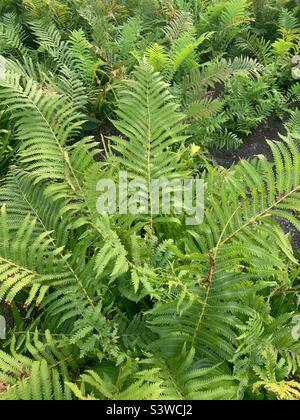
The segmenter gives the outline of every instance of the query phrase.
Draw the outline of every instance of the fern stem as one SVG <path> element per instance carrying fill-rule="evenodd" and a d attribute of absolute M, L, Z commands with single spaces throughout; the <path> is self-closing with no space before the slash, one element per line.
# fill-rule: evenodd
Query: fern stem
<path fill-rule="evenodd" d="M 300 185 L 299 185 L 287 194 L 281 197 L 269 207 L 258 214 L 254 216 L 243 225 L 235 231 L 229 236 L 221 242 L 222 245 L 226 243 L 241 231 L 248 226 L 254 223 L 275 207 L 281 203 L 283 201 L 299 190 L 300 190 Z"/>
<path fill-rule="evenodd" d="M 152 206 L 151 187 L 151 117 L 150 113 L 149 94 L 149 87 L 147 87 L 147 92 L 146 96 L 147 104 L 148 127 L 148 136 L 147 157 L 147 166 L 148 186 L 148 194 L 150 205 L 150 221 L 151 231 L 153 228 L 153 219 L 152 214 L 153 210 Z"/>
<path fill-rule="evenodd" d="M 215 271 L 217 255 L 219 248 L 222 242 L 222 239 L 231 221 L 237 212 L 240 208 L 241 207 L 237 207 L 228 220 L 223 229 L 221 233 L 220 237 L 216 246 L 213 250 L 210 251 L 210 268 L 208 276 L 208 284 L 206 294 L 200 315 L 197 324 L 196 328 L 193 335 L 192 342 L 192 347 L 194 347 L 200 326 L 202 323 L 208 302 L 209 297 L 212 285 L 214 272 Z"/>

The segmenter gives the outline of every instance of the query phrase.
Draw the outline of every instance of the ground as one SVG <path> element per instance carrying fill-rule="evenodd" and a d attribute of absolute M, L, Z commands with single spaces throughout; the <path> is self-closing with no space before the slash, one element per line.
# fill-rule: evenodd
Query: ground
<path fill-rule="evenodd" d="M 266 156 L 270 160 L 272 160 L 272 155 L 271 150 L 266 140 L 280 140 L 280 134 L 285 135 L 286 131 L 282 122 L 279 118 L 273 115 L 264 122 L 252 132 L 249 136 L 244 139 L 244 144 L 238 149 L 234 151 L 220 150 L 210 150 L 211 154 L 218 164 L 226 168 L 230 167 L 235 163 L 242 159 L 247 159 L 261 154 Z M 291 234 L 293 247 L 295 251 L 300 253 L 300 232 L 290 223 L 287 220 L 279 219 L 278 220 L 284 232 Z"/>
<path fill-rule="evenodd" d="M 229 168 L 232 164 L 237 162 L 242 159 L 250 158 L 263 153 L 270 161 L 272 158 L 272 154 L 270 148 L 267 143 L 267 140 L 276 140 L 280 139 L 279 134 L 285 134 L 285 129 L 281 120 L 273 115 L 264 122 L 252 132 L 249 136 L 245 138 L 242 146 L 238 149 L 234 151 L 228 151 L 224 149 L 220 150 L 211 150 L 212 155 L 219 165 Z"/>

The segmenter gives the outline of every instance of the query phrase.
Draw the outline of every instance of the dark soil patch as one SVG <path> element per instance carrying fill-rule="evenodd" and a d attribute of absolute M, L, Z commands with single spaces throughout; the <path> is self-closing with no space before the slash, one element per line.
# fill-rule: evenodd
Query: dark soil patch
<path fill-rule="evenodd" d="M 105 137 L 120 136 L 120 132 L 117 129 L 113 124 L 111 121 L 107 120 L 103 126 L 101 126 L 100 130 L 101 134 Z"/>
<path fill-rule="evenodd" d="M 217 83 L 214 87 L 214 88 L 209 90 L 208 93 L 209 96 L 211 100 L 217 99 L 222 95 L 225 89 L 225 87 L 223 83 Z"/>
<path fill-rule="evenodd" d="M 261 154 L 266 156 L 270 161 L 273 157 L 270 148 L 267 143 L 267 140 L 276 140 L 280 139 L 279 134 L 285 134 L 286 132 L 282 122 L 279 118 L 274 115 L 270 117 L 258 127 L 248 136 L 244 140 L 244 144 L 238 149 L 234 151 L 220 150 L 213 149 L 209 152 L 219 165 L 228 168 L 242 159 L 248 159 Z"/>
<path fill-rule="evenodd" d="M 288 220 L 280 218 L 276 218 L 280 225 L 282 229 L 285 233 L 290 233 L 291 235 L 293 249 L 300 255 L 300 233 L 293 224 L 288 221 Z"/>
<path fill-rule="evenodd" d="M 105 156 L 104 146 L 107 150 L 108 148 L 108 143 L 109 145 L 108 139 L 111 137 L 122 137 L 122 135 L 113 124 L 113 123 L 108 120 L 97 130 L 98 131 L 91 134 L 89 134 L 94 136 L 96 142 L 98 142 L 100 151 L 95 156 L 95 160 L 98 162 L 104 161 Z M 112 149 L 111 148 L 111 152 L 116 155 L 120 155 L 119 154 L 116 150 Z"/>
<path fill-rule="evenodd" d="M 273 115 L 253 131 L 249 136 L 244 139 L 244 143 L 240 148 L 235 151 L 219 150 L 211 150 L 210 152 L 212 156 L 218 164 L 226 168 L 230 168 L 233 164 L 238 162 L 243 159 L 250 159 L 258 155 L 265 155 L 271 162 L 273 158 L 269 145 L 267 144 L 267 140 L 280 140 L 279 134 L 284 135 L 286 131 L 281 120 L 277 117 Z M 283 231 L 291 234 L 293 249 L 300 254 L 300 232 L 288 221 L 278 217 L 277 219 Z"/>
<path fill-rule="evenodd" d="M 86 130 L 86 135 L 94 137 L 96 143 L 98 143 L 97 149 L 99 149 L 99 151 L 94 157 L 97 162 L 102 162 L 105 158 L 105 152 L 104 147 L 106 148 L 108 147 L 108 143 L 107 139 L 110 137 L 116 136 L 120 136 L 120 133 L 115 127 L 109 120 L 106 120 L 104 124 L 99 124 L 98 126 L 91 130 Z"/>

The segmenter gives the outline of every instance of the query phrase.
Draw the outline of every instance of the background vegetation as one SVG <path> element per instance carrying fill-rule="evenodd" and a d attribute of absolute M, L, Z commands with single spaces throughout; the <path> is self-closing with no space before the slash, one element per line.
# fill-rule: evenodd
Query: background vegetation
<path fill-rule="evenodd" d="M 0 308 L 8 322 L 7 340 L 0 341 L 0 399 L 235 399 L 300 399 L 300 344 L 293 323 L 299 313 L 299 246 L 292 233 L 300 229 L 300 109 L 300 7 L 297 1 L 275 0 L 179 0 L 175 1 L 143 0 L 1 0 L 0 5 L 0 67 L 5 68 L 0 81 Z M 114 177 L 125 168 L 131 177 L 138 175 L 150 179 L 162 176 L 184 178 L 188 175 L 205 180 L 206 196 L 204 223 L 196 227 L 186 226 L 179 217 L 101 216 L 96 211 L 96 184 L 101 178 Z M 272 160 L 263 155 L 253 156 L 225 168 L 215 163 L 213 150 L 233 151 L 249 140 L 249 135 L 271 118 L 279 119 L 285 134 L 268 142 Z"/>

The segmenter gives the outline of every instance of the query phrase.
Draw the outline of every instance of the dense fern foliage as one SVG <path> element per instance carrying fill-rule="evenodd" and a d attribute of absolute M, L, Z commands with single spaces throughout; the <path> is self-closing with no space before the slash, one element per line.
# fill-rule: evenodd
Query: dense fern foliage
<path fill-rule="evenodd" d="M 17 1 L 3 0 L 0 6 L 0 314 L 6 321 L 6 339 L 0 339 L 0 400 L 300 400 L 299 258 L 300 170 L 300 9 L 296 2 L 269 0 L 159 1 L 29 0 Z M 189 226 L 179 211 L 168 214 L 162 207 L 153 212 L 153 197 L 149 191 L 156 180 L 172 181 L 202 180 L 205 189 L 204 222 Z M 126 173 L 129 181 L 138 178 L 146 188 L 140 194 L 151 212 L 98 211 L 99 180 L 117 181 L 120 173 Z M 282 123 L 282 135 L 268 139 L 268 155 L 256 154 L 227 168 L 215 164 L 211 149 L 237 149 L 257 127 L 275 117 Z"/>

